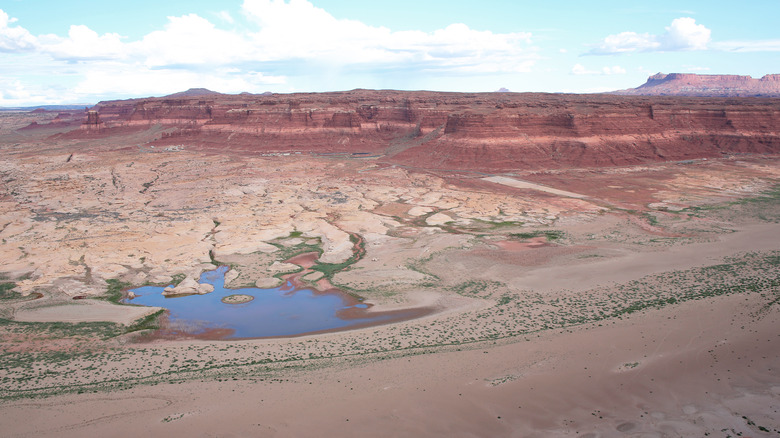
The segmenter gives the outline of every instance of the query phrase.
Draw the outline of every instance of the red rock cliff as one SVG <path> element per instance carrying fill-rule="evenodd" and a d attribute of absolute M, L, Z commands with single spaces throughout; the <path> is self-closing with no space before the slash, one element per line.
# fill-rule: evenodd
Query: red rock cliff
<path fill-rule="evenodd" d="M 476 94 L 355 90 L 338 93 L 276 95 L 213 95 L 188 98 L 157 98 L 102 102 L 95 107 L 107 133 L 114 127 L 143 127 L 161 124 L 170 128 L 159 142 L 258 152 L 296 152 L 309 153 L 351 152 L 383 154 L 388 161 L 417 167 L 501 171 L 520 168 L 627 165 L 657 161 L 712 157 L 741 153 L 780 153 L 780 98 L 704 98 L 496 93 Z"/>
<path fill-rule="evenodd" d="M 750 76 L 728 75 L 706 75 L 674 73 L 670 74 L 659 73 L 649 77 L 646 83 L 636 88 L 618 91 L 614 94 L 633 95 L 675 96 L 742 97 L 760 96 L 767 97 L 780 97 L 780 75 L 776 74 L 765 76 L 759 79 L 755 79 Z"/>

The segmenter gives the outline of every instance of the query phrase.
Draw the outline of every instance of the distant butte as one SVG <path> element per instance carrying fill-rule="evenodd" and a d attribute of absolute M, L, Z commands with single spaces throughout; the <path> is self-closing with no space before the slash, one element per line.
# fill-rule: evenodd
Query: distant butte
<path fill-rule="evenodd" d="M 617 91 L 612 94 L 631 95 L 662 96 L 696 96 L 719 97 L 780 97 L 780 74 L 766 75 L 759 79 L 755 79 L 750 76 L 730 75 L 708 75 L 673 73 L 669 74 L 658 73 L 649 77 L 646 83 L 636 88 Z"/>
<path fill-rule="evenodd" d="M 206 96 L 220 95 L 221 93 L 209 90 L 205 88 L 191 88 L 182 92 L 178 92 L 164 97 L 167 98 L 195 97 Z"/>

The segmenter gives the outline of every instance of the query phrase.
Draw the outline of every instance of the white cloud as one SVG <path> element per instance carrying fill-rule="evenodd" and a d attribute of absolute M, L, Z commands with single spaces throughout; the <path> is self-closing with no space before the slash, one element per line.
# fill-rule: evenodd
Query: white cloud
<path fill-rule="evenodd" d="M 217 15 L 220 19 L 228 23 L 233 24 L 234 20 L 231 14 L 227 11 L 223 10 L 218 12 Z"/>
<path fill-rule="evenodd" d="M 595 72 L 587 70 L 583 65 L 579 64 L 575 64 L 573 68 L 572 69 L 572 74 L 578 75 L 595 74 Z"/>
<path fill-rule="evenodd" d="M 84 79 L 75 87 L 74 92 L 80 95 L 100 96 L 105 95 L 162 95 L 190 88 L 203 87 L 228 93 L 251 92 L 261 92 L 266 90 L 265 85 L 285 83 L 285 78 L 278 76 L 267 76 L 259 72 L 243 72 L 237 74 L 229 69 L 210 72 L 201 72 L 178 69 L 170 69 L 160 70 L 140 67 L 133 69 L 126 69 L 124 65 L 119 63 L 102 66 L 86 72 Z"/>
<path fill-rule="evenodd" d="M 572 69 L 571 73 L 575 75 L 610 75 L 625 74 L 626 70 L 619 66 L 606 66 L 601 68 L 601 70 L 590 70 L 580 64 L 575 64 Z"/>
<path fill-rule="evenodd" d="M 0 9 L 0 51 L 9 53 L 0 65 L 0 74 L 21 82 L 5 85 L 20 97 L 24 90 L 35 89 L 51 92 L 53 87 L 28 87 L 35 83 L 58 84 L 57 96 L 69 95 L 79 102 L 102 94 L 134 96 L 156 95 L 193 87 L 205 87 L 224 92 L 264 91 L 267 85 L 282 85 L 291 89 L 290 76 L 298 76 L 322 89 L 342 87 L 343 77 L 379 77 L 377 83 L 399 71 L 409 71 L 409 83 L 416 83 L 416 76 L 461 77 L 530 72 L 541 57 L 528 32 L 497 33 L 473 29 L 460 22 L 430 32 L 414 30 L 394 31 L 385 27 L 371 26 L 359 21 L 336 18 L 307 0 L 244 0 L 241 11 L 250 24 L 224 30 L 214 23 L 233 24 L 233 18 L 228 11 L 214 12 L 213 22 L 196 14 L 170 17 L 163 27 L 133 40 L 115 33 L 99 34 L 85 25 L 71 25 L 67 35 L 32 35 Z M 22 56 L 34 57 L 37 61 L 35 78 L 14 67 L 15 61 L 23 61 Z M 28 97 L 38 99 L 41 93 L 29 92 Z"/>
<path fill-rule="evenodd" d="M 100 35 L 83 25 L 71 26 L 68 36 L 46 35 L 36 38 L 20 27 L 8 27 L 8 15 L 0 15 L 0 30 L 15 37 L 0 41 L 17 50 L 36 48 L 56 59 L 71 61 L 100 60 L 123 60 L 157 68 L 191 66 L 210 68 L 246 63 L 302 61 L 333 65 L 373 65 L 423 68 L 459 72 L 509 72 L 528 71 L 539 57 L 531 43 L 531 34 L 526 32 L 502 33 L 474 30 L 464 24 L 456 23 L 432 32 L 412 31 L 393 32 L 389 28 L 370 26 L 355 20 L 338 19 L 306 0 L 244 0 L 242 11 L 258 29 L 247 32 L 222 30 L 206 19 L 195 14 L 169 18 L 163 29 L 151 32 L 140 40 L 127 42 L 115 32 Z M 222 20 L 232 21 L 230 14 L 224 11 L 217 14 Z"/>
<path fill-rule="evenodd" d="M 14 18 L 10 18 L 7 13 L 0 9 L 0 52 L 15 52 L 30 51 L 36 49 L 36 40 L 34 36 L 30 34 L 27 30 L 19 26 L 10 26 L 10 24 L 18 21 Z"/>
<path fill-rule="evenodd" d="M 780 51 L 780 39 L 774 40 L 741 41 L 729 41 L 713 43 L 712 47 L 718 50 L 734 52 L 775 52 Z"/>
<path fill-rule="evenodd" d="M 28 106 L 33 102 L 37 104 L 49 103 L 53 104 L 66 103 L 76 103 L 78 102 L 73 95 L 63 92 L 52 87 L 48 87 L 25 83 L 21 80 L 12 78 L 0 77 L 0 107 L 7 107 Z"/>
<path fill-rule="evenodd" d="M 673 20 L 670 26 L 665 28 L 666 32 L 661 38 L 661 47 L 665 50 L 702 50 L 706 49 L 711 37 L 711 31 L 703 25 L 696 24 L 695 19 L 688 17 L 683 17 Z"/>
<path fill-rule="evenodd" d="M 126 56 L 126 46 L 121 42 L 122 37 L 115 33 L 99 35 L 94 31 L 83 25 L 71 25 L 67 39 L 53 35 L 45 35 L 38 38 L 42 49 L 56 59 L 71 60 L 106 59 L 119 59 Z"/>
<path fill-rule="evenodd" d="M 464 24 L 456 23 L 433 32 L 411 31 L 394 32 L 387 28 L 370 26 L 358 21 L 336 18 L 305 0 L 244 0 L 243 9 L 248 18 L 260 26 L 260 30 L 252 35 L 252 42 L 265 60 L 298 59 L 314 60 L 337 64 L 379 64 L 410 63 L 421 64 L 429 68 L 470 71 L 526 71 L 538 57 L 531 45 L 531 34 L 523 32 L 499 34 L 471 29 Z"/>
<path fill-rule="evenodd" d="M 619 66 L 613 66 L 609 67 L 603 67 L 601 72 L 605 75 L 610 75 L 625 74 L 626 72 L 627 71 L 623 68 Z"/>
<path fill-rule="evenodd" d="M 147 66 L 156 67 L 191 65 L 199 65 L 218 66 L 245 59 L 252 55 L 252 49 L 247 42 L 240 34 L 218 29 L 209 21 L 195 14 L 190 14 L 179 17 L 168 17 L 168 22 L 163 30 L 150 32 L 140 41 L 128 44 L 128 50 L 133 53 L 135 58 Z"/>
<path fill-rule="evenodd" d="M 638 34 L 634 32 L 621 32 L 623 33 L 607 36 L 597 48 L 590 52 L 594 54 L 609 54 L 630 52 L 639 51 L 648 51 L 657 50 L 660 46 L 655 36 L 647 33 L 642 34 Z"/>
<path fill-rule="evenodd" d="M 634 52 L 666 51 L 701 50 L 707 49 L 710 41 L 711 31 L 703 25 L 697 24 L 693 18 L 682 17 L 673 20 L 671 25 L 665 28 L 665 33 L 659 36 L 647 33 L 638 33 L 629 31 L 607 36 L 598 46 L 590 50 L 588 54 L 598 55 L 627 53 Z"/>

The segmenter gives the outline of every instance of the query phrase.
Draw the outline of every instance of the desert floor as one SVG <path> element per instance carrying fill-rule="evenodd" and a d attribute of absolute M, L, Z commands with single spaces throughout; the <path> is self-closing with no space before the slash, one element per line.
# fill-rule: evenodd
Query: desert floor
<path fill-rule="evenodd" d="M 4 436 L 326 436 L 777 436 L 780 432 L 780 165 L 778 157 L 749 155 L 615 168 L 535 170 L 496 175 L 399 167 L 386 157 L 359 158 L 348 155 L 280 154 L 201 150 L 188 146 L 154 146 L 161 127 L 87 139 L 61 135 L 57 128 L 20 129 L 34 120 L 45 121 L 46 114 L 0 114 L 0 252 L 3 256 L 0 296 L 0 422 Z M 287 278 L 324 290 L 338 288 L 370 305 L 370 313 L 396 312 L 412 318 L 390 324 L 281 339 L 220 340 L 219 333 L 167 336 L 158 309 L 115 304 L 129 286 L 175 283 L 182 288 L 216 264 L 229 264 L 230 286 L 273 287 Z M 294 255 L 315 253 L 316 261 Z"/>

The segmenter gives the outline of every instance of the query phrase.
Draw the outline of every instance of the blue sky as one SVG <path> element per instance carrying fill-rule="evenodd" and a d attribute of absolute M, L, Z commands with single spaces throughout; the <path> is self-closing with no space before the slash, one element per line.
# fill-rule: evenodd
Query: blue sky
<path fill-rule="evenodd" d="M 199 86 L 226 93 L 259 92 L 335 91 L 358 88 L 455 91 L 494 91 L 503 87 L 512 91 L 577 92 L 600 92 L 639 86 L 654 72 L 685 72 L 760 76 L 780 72 L 780 0 L 748 0 L 723 6 L 719 1 L 562 1 L 490 0 L 459 2 L 452 0 L 225 0 L 136 0 L 119 5 L 103 1 L 3 0 L 0 4 L 0 106 L 96 102 L 109 99 L 163 95 Z"/>

